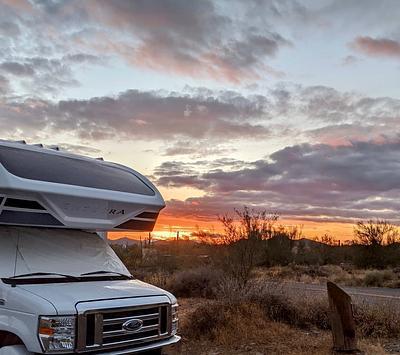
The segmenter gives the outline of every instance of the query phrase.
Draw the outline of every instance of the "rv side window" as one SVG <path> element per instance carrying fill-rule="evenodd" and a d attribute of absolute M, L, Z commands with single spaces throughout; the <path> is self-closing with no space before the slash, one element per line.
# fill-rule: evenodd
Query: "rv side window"
<path fill-rule="evenodd" d="M 50 182 L 108 190 L 147 195 L 151 196 L 155 194 L 153 190 L 134 174 L 117 167 L 109 166 L 99 161 L 78 159 L 58 155 L 3 146 L 0 149 L 0 163 L 12 174 L 22 178 L 34 180 Z"/>

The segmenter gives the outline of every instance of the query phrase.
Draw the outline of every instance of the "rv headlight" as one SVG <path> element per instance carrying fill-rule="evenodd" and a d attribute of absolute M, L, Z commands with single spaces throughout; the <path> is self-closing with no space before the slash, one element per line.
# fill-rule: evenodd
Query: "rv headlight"
<path fill-rule="evenodd" d="M 176 335 L 178 331 L 178 324 L 179 320 L 178 313 L 178 307 L 179 307 L 177 303 L 175 304 L 173 304 L 171 309 L 172 321 L 172 332 L 171 330 L 172 335 Z"/>
<path fill-rule="evenodd" d="M 45 352 L 64 352 L 69 350 L 73 350 L 75 346 L 75 336 L 76 318 L 73 316 L 60 316 L 52 317 L 39 317 L 39 338 Z"/>

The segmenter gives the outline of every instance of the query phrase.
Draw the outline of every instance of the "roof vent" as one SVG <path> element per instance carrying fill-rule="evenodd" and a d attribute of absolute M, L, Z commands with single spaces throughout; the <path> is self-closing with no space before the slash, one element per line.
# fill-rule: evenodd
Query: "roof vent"
<path fill-rule="evenodd" d="M 54 150 L 59 151 L 60 151 L 60 147 L 56 145 L 52 145 L 47 148 Z"/>
<path fill-rule="evenodd" d="M 104 161 L 104 158 L 102 157 L 99 157 L 94 159 L 98 160 L 103 161 Z"/>
<path fill-rule="evenodd" d="M 44 147 L 44 145 L 40 143 L 36 144 L 31 144 L 34 146 L 42 148 Z"/>

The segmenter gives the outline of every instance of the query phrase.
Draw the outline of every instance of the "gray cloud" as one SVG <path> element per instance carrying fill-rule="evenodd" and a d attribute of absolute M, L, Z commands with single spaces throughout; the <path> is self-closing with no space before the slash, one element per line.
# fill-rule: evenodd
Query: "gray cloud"
<path fill-rule="evenodd" d="M 361 60 L 357 57 L 352 55 L 348 55 L 342 59 L 342 65 L 345 66 L 349 66 L 354 65 L 360 61 Z"/>
<path fill-rule="evenodd" d="M 76 86 L 80 83 L 75 79 L 73 71 L 79 66 L 84 65 L 104 64 L 105 60 L 97 56 L 84 53 L 67 54 L 61 58 L 30 57 L 13 57 L 0 63 L 0 71 L 4 76 L 13 77 L 13 81 L 19 79 L 19 84 L 30 92 L 35 93 L 33 95 L 50 93 L 55 94 L 66 87 Z"/>
<path fill-rule="evenodd" d="M 290 40 L 285 38 L 264 21 L 257 26 L 249 25 L 249 18 L 239 18 L 231 14 L 229 7 L 240 4 L 230 2 L 170 0 L 125 1 L 117 0 L 81 1 L 55 2 L 35 1 L 34 8 L 37 18 L 47 22 L 47 26 L 63 31 L 64 27 L 76 28 L 76 33 L 69 35 L 61 35 L 67 43 L 74 44 L 101 54 L 108 52 L 123 58 L 132 65 L 197 77 L 210 77 L 214 79 L 235 82 L 243 80 L 255 80 L 266 74 L 281 76 L 281 72 L 268 66 L 268 60 L 277 54 L 280 48 L 291 44 Z M 40 22 L 39 27 L 45 24 Z"/>
<path fill-rule="evenodd" d="M 0 64 L 0 70 L 2 70 L 5 72 L 18 76 L 32 76 L 36 73 L 35 72 L 33 68 L 33 65 L 26 63 L 21 63 L 8 61 Z"/>
<path fill-rule="evenodd" d="M 20 34 L 21 33 L 18 24 L 8 21 L 0 21 L 0 34 L 1 36 L 14 37 L 18 37 Z"/>
<path fill-rule="evenodd" d="M 88 26 L 88 18 L 84 19 L 78 5 L 74 9 L 71 1 L 48 1 L 44 2 L 23 0 L 14 1 L 7 0 L 0 2 L 0 66 L 1 74 L 11 80 L 14 87 L 18 87 L 20 95 L 42 97 L 56 96 L 67 87 L 79 85 L 75 75 L 76 70 L 82 65 L 102 65 L 107 58 L 103 54 L 97 55 L 87 47 L 78 44 L 74 35 Z M 59 8 L 60 12 L 49 12 L 52 7 Z"/>
<path fill-rule="evenodd" d="M 347 31 L 358 33 L 379 27 L 380 31 L 394 34 L 392 39 L 361 36 L 354 41 L 362 51 L 387 55 L 397 55 L 398 49 L 398 18 L 400 13 L 396 1 L 386 0 L 384 6 L 376 6 L 376 1 L 366 0 L 362 6 L 363 16 L 359 16 L 360 6 L 358 1 L 348 0 L 345 5 L 335 1 L 315 3 L 294 0 L 272 1 L 249 0 L 245 2 L 222 0 L 218 1 L 154 0 L 125 1 L 121 0 L 19 1 L 15 2 L 8 0 L 0 3 L 0 33 L 4 36 L 0 45 L 3 61 L 10 61 L 12 53 L 22 53 L 25 57 L 70 58 L 71 74 L 75 70 L 73 62 L 82 60 L 84 52 L 93 65 L 99 65 L 106 52 L 110 56 L 122 58 L 130 65 L 148 68 L 174 74 L 240 83 L 262 79 L 269 75 L 280 77 L 285 75 L 271 60 L 282 48 L 295 47 L 297 39 L 321 29 L 328 29 L 332 32 Z M 52 92 L 58 84 L 60 90 L 71 82 L 62 80 L 53 85 Z M 34 93 L 38 88 L 47 89 L 42 79 L 38 87 L 30 88 Z M 353 62 L 354 57 L 348 56 L 344 63 Z M 385 18 L 384 24 L 375 18 Z"/>
<path fill-rule="evenodd" d="M 398 182 L 400 178 L 400 141 L 383 143 L 359 142 L 346 146 L 313 145 L 307 144 L 288 147 L 271 154 L 268 160 L 249 162 L 238 168 L 228 166 L 212 170 L 209 166 L 201 168 L 186 164 L 173 163 L 173 170 L 166 162 L 154 171 L 159 185 L 176 187 L 189 186 L 206 191 L 205 197 L 193 198 L 184 201 L 169 201 L 169 211 L 176 216 L 180 213 L 194 216 L 198 215 L 209 218 L 217 214 L 245 204 L 278 212 L 293 218 L 305 218 L 313 220 L 353 221 L 355 219 L 376 217 L 390 219 L 400 223 L 399 208 L 400 188 Z"/>
<path fill-rule="evenodd" d="M 388 97 L 370 97 L 351 92 L 341 92 L 329 87 L 323 86 L 316 86 L 304 87 L 299 85 L 283 86 L 279 88 L 272 89 L 267 96 L 270 104 L 270 116 L 275 117 L 287 117 L 286 121 L 291 120 L 301 121 L 305 124 L 313 123 L 314 129 L 334 124 L 347 124 L 358 123 L 362 125 L 375 124 L 379 121 L 380 125 L 389 125 L 398 120 L 400 109 L 400 100 Z"/>
<path fill-rule="evenodd" d="M 397 138 L 398 133 L 393 127 L 398 123 L 400 108 L 400 101 L 392 98 L 372 98 L 353 93 L 343 93 L 324 86 L 305 87 L 294 85 L 278 85 L 277 87 L 266 91 L 264 95 L 245 95 L 232 91 L 214 91 L 201 88 L 187 88 L 182 92 L 145 91 L 129 90 L 114 96 L 97 97 L 85 100 L 63 100 L 56 102 L 43 99 L 5 99 L 0 102 L 0 125 L 8 132 L 18 130 L 25 134 L 37 130 L 51 134 L 69 132 L 87 140 L 94 139 L 98 140 L 114 138 L 123 139 L 163 140 L 169 142 L 164 151 L 159 153 L 163 155 L 189 155 L 197 157 L 213 154 L 228 153 L 236 148 L 229 143 L 236 139 L 251 139 L 255 141 L 267 138 L 288 138 L 295 142 L 313 141 L 335 145 L 343 145 L 358 141 L 378 141 Z M 68 80 L 68 72 L 60 62 L 46 61 L 37 58 L 30 62 L 35 69 L 35 75 L 43 70 L 35 85 L 55 85 L 48 77 L 53 73 L 53 79 L 61 82 Z M 7 77 L 3 76 L 3 94 L 8 85 Z M 302 128 L 298 123 L 300 119 L 302 123 Z"/>
<path fill-rule="evenodd" d="M 10 87 L 9 80 L 3 76 L 1 74 L 0 77 L 0 95 L 4 95 L 8 93 L 10 91 Z"/>
<path fill-rule="evenodd" d="M 97 64 L 104 63 L 104 59 L 98 56 L 92 54 L 82 53 L 76 53 L 74 54 L 69 54 L 63 57 L 63 60 L 75 64 Z"/>
<path fill-rule="evenodd" d="M 245 97 L 240 95 L 222 94 L 216 93 L 212 96 L 206 97 L 173 93 L 166 94 L 161 92 L 143 92 L 135 90 L 130 90 L 113 97 L 100 97 L 87 100 L 64 100 L 57 103 L 45 100 L 7 101 L 0 102 L 0 126 L 4 126 L 5 132 L 19 130 L 28 134 L 33 130 L 61 133 L 66 132 L 73 132 L 82 138 L 89 139 L 105 139 L 118 137 L 124 139 L 136 138 L 137 139 L 172 140 L 184 137 L 192 139 L 217 138 L 224 136 L 227 140 L 246 137 L 262 138 L 268 136 L 269 130 L 262 125 L 253 122 L 264 115 L 264 109 L 263 100 L 256 96 Z"/>

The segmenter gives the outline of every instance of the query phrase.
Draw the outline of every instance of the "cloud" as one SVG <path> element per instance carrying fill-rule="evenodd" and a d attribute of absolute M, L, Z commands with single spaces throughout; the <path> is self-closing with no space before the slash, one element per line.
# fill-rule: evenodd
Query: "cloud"
<path fill-rule="evenodd" d="M 236 140 L 260 142 L 264 139 L 291 139 L 293 143 L 309 141 L 339 145 L 350 144 L 354 141 L 376 141 L 397 138 L 393 125 L 398 123 L 400 108 L 400 100 L 386 97 L 375 98 L 353 93 L 340 92 L 332 88 L 320 86 L 306 87 L 286 84 L 265 90 L 263 94 L 246 95 L 233 91 L 198 88 L 186 88 L 181 92 L 127 90 L 115 96 L 105 96 L 88 99 L 55 101 L 44 99 L 32 99 L 12 98 L 0 100 L 0 125 L 6 133 L 19 131 L 27 135 L 37 131 L 48 134 L 70 133 L 84 140 L 126 139 L 153 140 L 169 142 L 159 154 L 168 156 L 187 155 L 197 158 L 209 155 L 228 154 L 239 148 L 232 143 Z M 68 70 L 64 71 L 62 62 L 42 61 L 31 61 L 36 78 L 35 85 L 58 85 L 53 80 L 71 80 L 68 76 Z M 3 94 L 9 90 L 9 79 L 3 74 Z M 55 78 L 49 78 L 52 72 Z M 302 124 L 299 128 L 299 119 Z"/>
<path fill-rule="evenodd" d="M 197 158 L 228 154 L 234 153 L 237 149 L 230 147 L 225 146 L 221 143 L 219 139 L 211 139 L 193 141 L 189 140 L 180 140 L 165 148 L 161 153 L 162 155 L 167 156 L 182 156 L 189 155 L 193 157 Z"/>
<path fill-rule="evenodd" d="M 258 138 L 263 138 L 269 135 L 269 131 L 265 126 L 253 122 L 264 115 L 265 110 L 263 98 L 256 96 L 244 96 L 227 92 L 217 92 L 210 96 L 205 97 L 194 94 L 190 95 L 152 91 L 147 92 L 135 90 L 128 90 L 116 96 L 107 96 L 94 98 L 87 100 L 64 100 L 57 102 L 46 100 L 33 99 L 22 101 L 6 101 L 0 102 L 0 127 L 4 127 L 5 132 L 19 130 L 28 135 L 37 130 L 60 134 L 64 132 L 69 132 L 87 140 L 120 139 L 158 140 L 191 139 L 219 139 L 223 135 L 225 140 L 240 139 L 247 137 Z"/>
<path fill-rule="evenodd" d="M 0 70 L 2 75 L 12 82 L 14 88 L 18 88 L 18 95 L 45 97 L 55 96 L 68 87 L 80 85 L 75 76 L 76 70 L 83 65 L 103 65 L 108 56 L 94 53 L 87 47 L 83 48 L 73 40 L 76 33 L 83 31 L 88 25 L 88 20 L 84 21 L 79 6 L 71 7 L 73 2 L 55 1 L 27 1 L 23 0 L 11 1 L 7 0 L 0 3 Z M 54 9 L 60 9 L 59 13 Z"/>
<path fill-rule="evenodd" d="M 350 145 L 354 142 L 372 142 L 379 143 L 398 140 L 399 136 L 399 132 L 393 130 L 393 126 L 392 122 L 385 122 L 384 120 L 378 125 L 372 123 L 374 122 L 357 122 L 334 125 L 330 125 L 320 128 L 314 129 L 304 132 L 313 142 L 318 142 L 328 144 L 333 146 Z"/>
<path fill-rule="evenodd" d="M 124 1 L 120 0 L 78 1 L 67 2 L 39 2 L 35 8 L 44 19 L 50 16 L 52 21 L 80 28 L 85 24 L 85 29 L 74 40 L 82 47 L 101 54 L 107 52 L 122 58 L 129 64 L 175 74 L 197 77 L 207 77 L 213 79 L 238 83 L 244 80 L 256 80 L 265 75 L 282 77 L 282 72 L 271 67 L 268 61 L 277 54 L 282 47 L 291 46 L 291 41 L 275 31 L 270 25 L 266 25 L 265 21 L 256 26 L 249 24 L 249 17 L 233 16 L 229 9 L 232 5 L 237 7 L 239 3 L 217 2 L 208 0 L 200 1 L 170 0 Z M 79 20 L 73 20 L 71 8 Z"/>
<path fill-rule="evenodd" d="M 393 125 L 399 117 L 400 107 L 400 100 L 395 98 L 387 97 L 371 97 L 352 92 L 341 92 L 330 87 L 322 86 L 278 85 L 277 87 L 270 89 L 266 97 L 269 103 L 268 110 L 270 117 L 283 117 L 285 123 L 290 123 L 298 127 L 298 122 L 301 120 L 304 132 L 309 126 L 315 129 L 334 124 L 351 124 L 355 123 L 364 124 L 376 124 L 378 121 L 380 125 Z"/>
<path fill-rule="evenodd" d="M 4 95 L 8 93 L 10 90 L 10 84 L 8 79 L 1 75 L 0 76 L 0 95 Z"/>
<path fill-rule="evenodd" d="M 75 79 L 73 71 L 79 66 L 86 65 L 101 64 L 106 61 L 97 56 L 84 53 L 67 54 L 61 58 L 29 57 L 11 57 L 11 59 L 0 63 L 0 72 L 5 76 L 12 77 L 13 81 L 16 81 L 29 92 L 34 93 L 35 96 L 39 94 L 55 94 L 67 87 L 78 86 L 79 82 Z"/>
<path fill-rule="evenodd" d="M 359 36 L 349 45 L 354 49 L 368 56 L 375 57 L 385 57 L 400 58 L 400 42 L 391 39 L 381 38 L 374 38 L 367 36 Z"/>
<path fill-rule="evenodd" d="M 76 53 L 72 54 L 69 54 L 61 58 L 67 62 L 74 64 L 100 64 L 104 63 L 104 59 L 98 56 L 92 54 L 82 53 Z"/>
<path fill-rule="evenodd" d="M 27 63 L 23 63 L 13 62 L 7 61 L 9 62 L 4 62 L 0 64 L 0 70 L 2 70 L 5 72 L 18 76 L 32 76 L 36 73 L 35 72 L 32 65 Z"/>
<path fill-rule="evenodd" d="M 360 59 L 352 55 L 348 55 L 342 59 L 342 65 L 345 66 L 351 66 L 359 62 L 360 60 Z"/>
<path fill-rule="evenodd" d="M 398 215 L 400 190 L 398 183 L 400 176 L 400 169 L 398 157 L 400 152 L 400 140 L 392 142 L 359 142 L 344 146 L 316 145 L 306 144 L 287 147 L 270 155 L 268 159 L 244 163 L 241 167 L 220 168 L 208 171 L 195 170 L 195 164 L 189 165 L 176 162 L 163 164 L 155 170 L 156 183 L 162 186 L 176 187 L 189 186 L 202 190 L 207 194 L 203 197 L 191 198 L 185 201 L 169 200 L 167 212 L 179 216 L 188 216 L 209 219 L 218 214 L 244 204 L 278 212 L 287 217 L 312 220 L 341 221 L 351 221 L 355 219 L 376 217 L 389 219 L 399 223 L 400 219 Z"/>
<path fill-rule="evenodd" d="M 16 23 L 8 21 L 1 21 L 0 24 L 0 35 L 2 36 L 13 37 L 17 37 L 19 36 L 21 32 L 19 27 Z"/>
<path fill-rule="evenodd" d="M 90 146 L 76 144 L 64 143 L 59 143 L 55 145 L 61 148 L 60 149 L 72 152 L 76 154 L 78 154 L 96 157 L 100 157 L 101 153 L 101 150 Z"/>
<path fill-rule="evenodd" d="M 2 4 L 1 5 L 7 9 L 18 12 L 19 11 L 25 11 L 30 12 L 32 9 L 32 4 L 27 0 L 2 0 Z"/>

